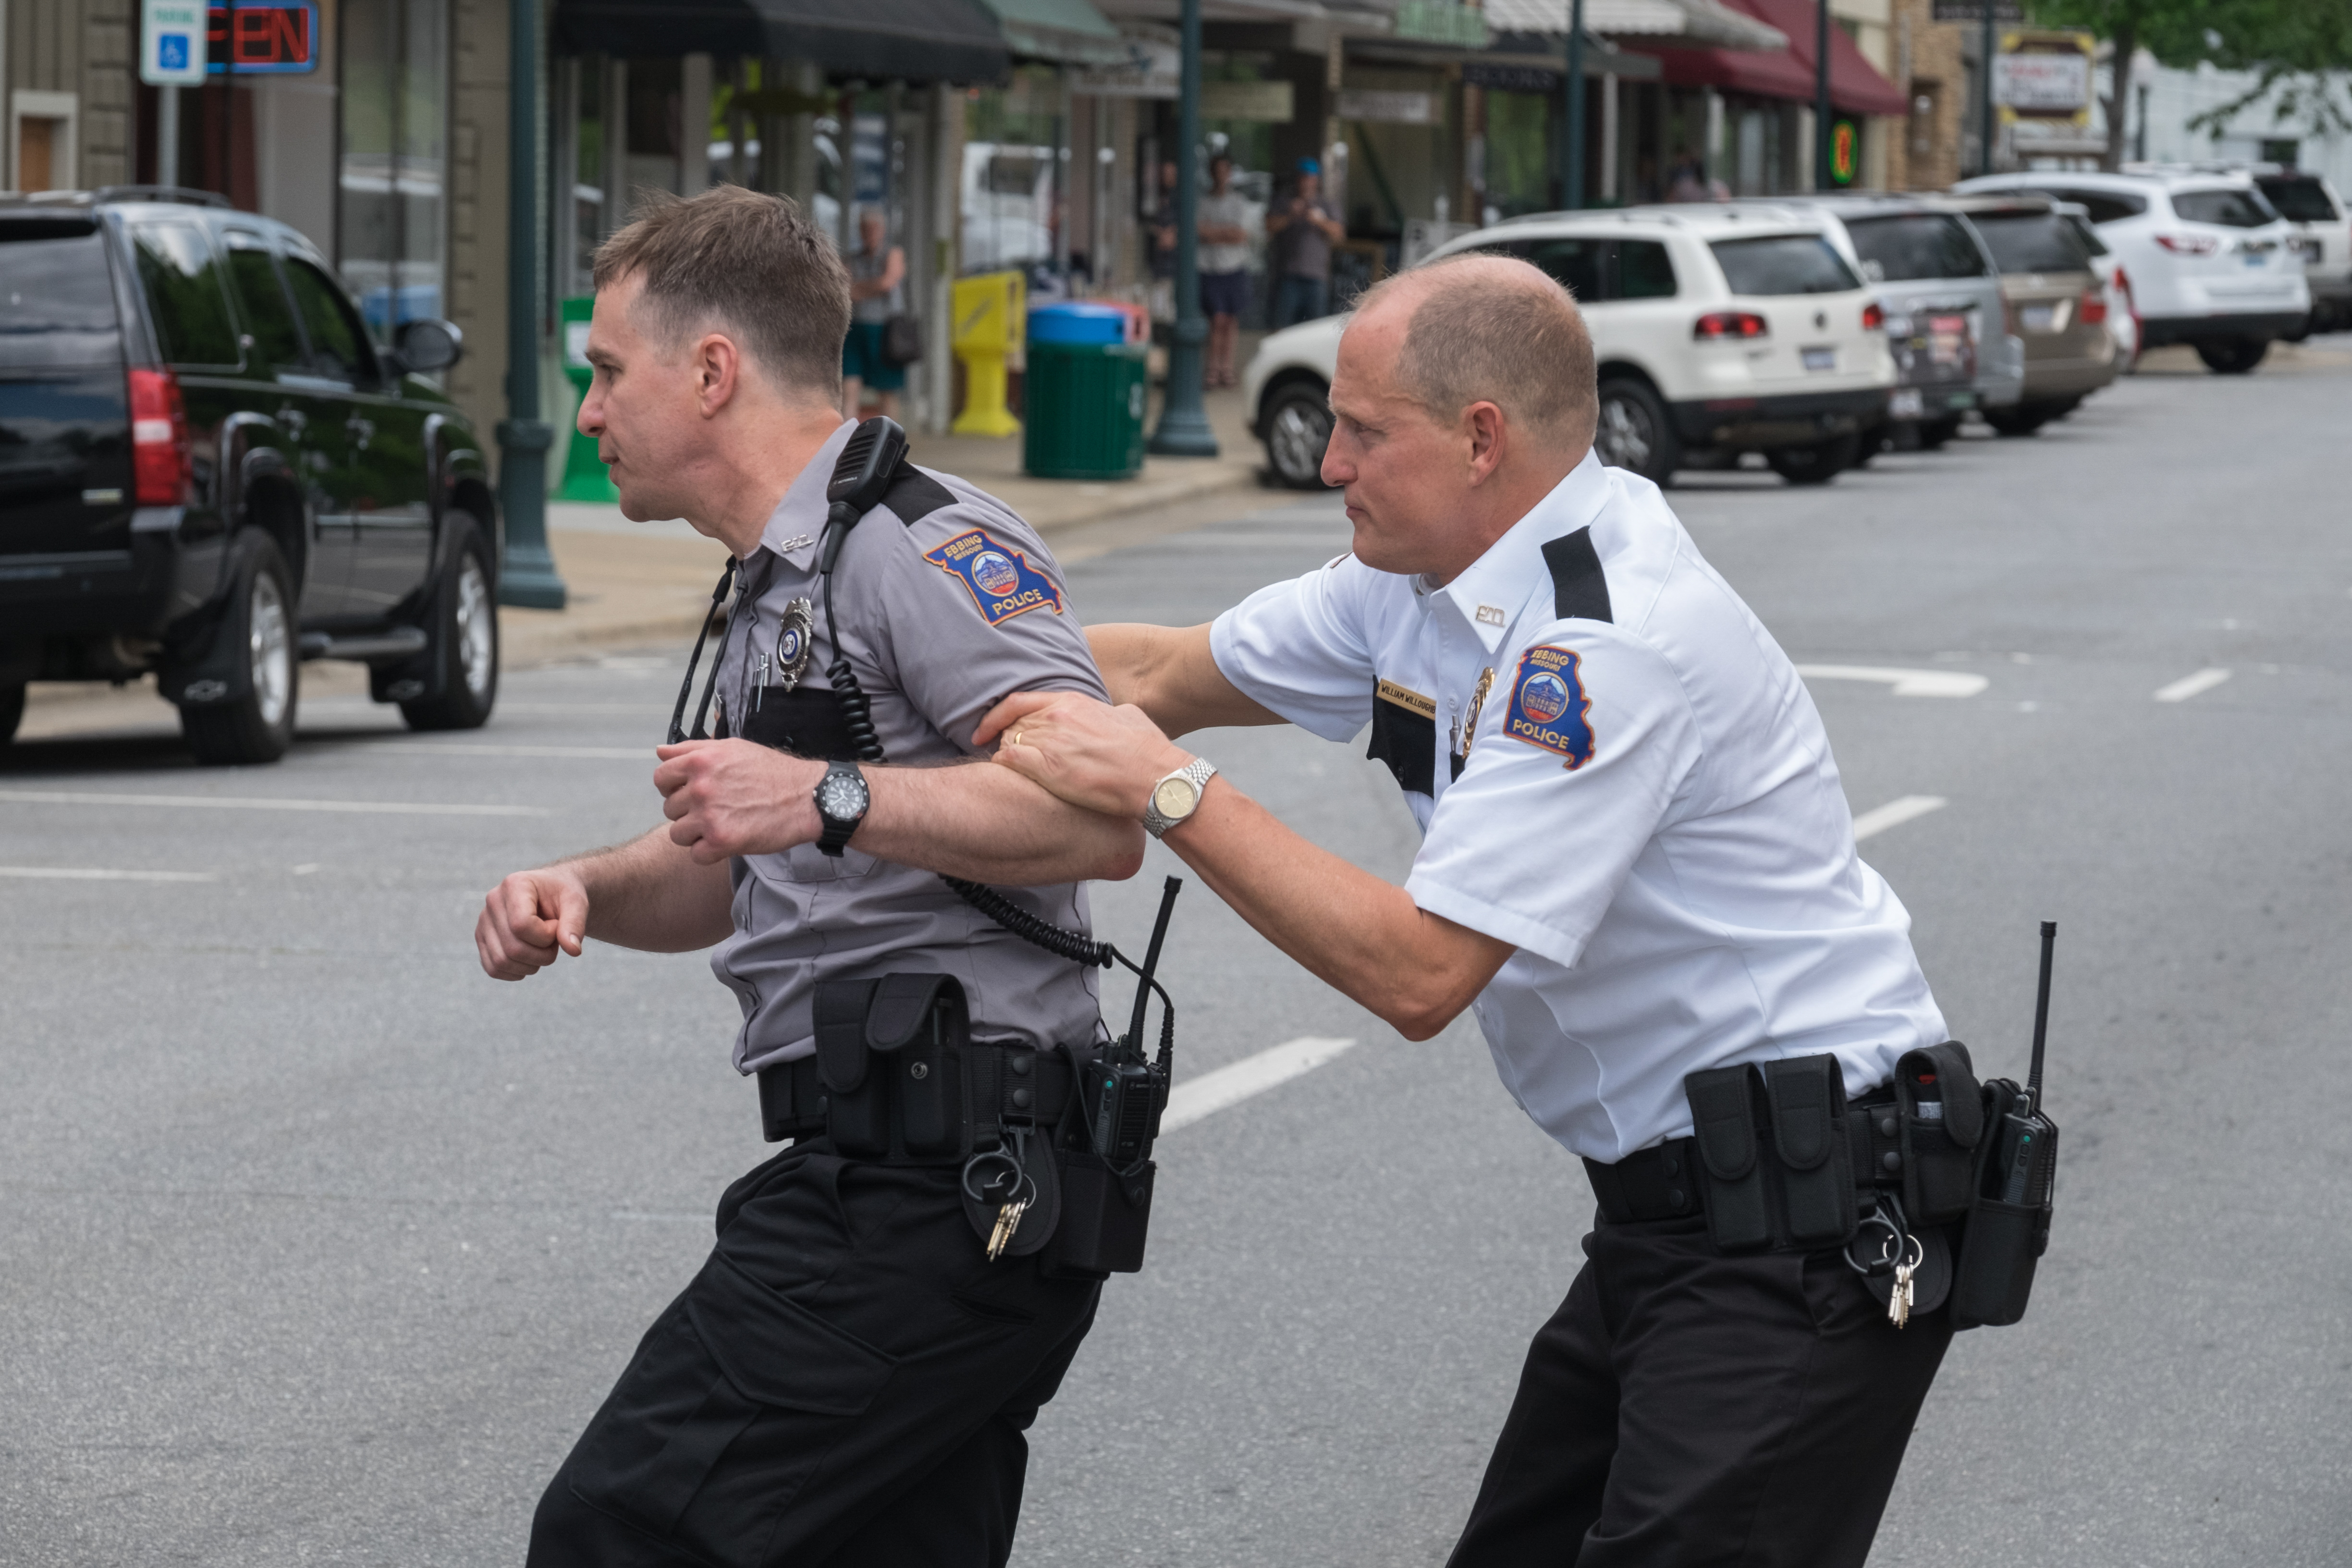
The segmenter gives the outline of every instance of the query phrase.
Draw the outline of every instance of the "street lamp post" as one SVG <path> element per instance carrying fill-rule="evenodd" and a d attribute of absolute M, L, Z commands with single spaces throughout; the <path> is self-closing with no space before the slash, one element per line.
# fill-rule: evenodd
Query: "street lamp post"
<path fill-rule="evenodd" d="M 1996 55 L 1996 0 L 1981 0 L 1981 28 L 1978 80 L 1979 143 L 1979 174 L 1991 174 L 1994 171 L 1994 94 L 1992 79 Z"/>
<path fill-rule="evenodd" d="M 1201 0 L 1182 0 L 1174 287 L 1177 312 L 1169 354 L 1163 412 L 1148 447 L 1151 454 L 1216 458 L 1220 450 L 1202 405 L 1203 358 L 1208 328 L 1201 309 L 1198 280 L 1198 194 L 1202 49 Z"/>
<path fill-rule="evenodd" d="M 1829 190 L 1834 184 L 1833 114 L 1831 89 L 1831 17 L 1830 0 L 1818 0 L 1816 25 L 1814 163 L 1815 189 Z"/>
<path fill-rule="evenodd" d="M 1566 210 L 1579 210 L 1584 206 L 1585 131 L 1583 53 L 1584 26 L 1584 0 L 1570 0 L 1565 54 L 1562 153 L 1562 204 Z"/>
<path fill-rule="evenodd" d="M 538 30 L 542 10 L 530 0 L 509 0 L 509 97 L 507 417 L 496 428 L 500 447 L 499 505 L 505 526 L 499 595 L 501 604 L 530 608 L 562 609 L 568 595 L 545 539 L 546 457 L 555 432 L 540 416 L 538 255 Z"/>

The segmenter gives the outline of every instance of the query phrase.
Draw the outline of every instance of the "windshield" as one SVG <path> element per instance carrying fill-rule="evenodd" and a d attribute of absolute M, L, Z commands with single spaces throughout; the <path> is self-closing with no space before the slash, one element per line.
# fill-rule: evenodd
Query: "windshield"
<path fill-rule="evenodd" d="M 2003 274 L 2091 271 L 2089 256 L 2071 221 L 2055 213 L 1979 214 L 1973 221 Z"/>
<path fill-rule="evenodd" d="M 1790 235 L 1716 242 L 1710 247 L 1734 295 L 1775 296 L 1850 291 L 1860 287 L 1860 281 L 1835 249 L 1819 235 Z"/>
<path fill-rule="evenodd" d="M 2258 184 L 2273 207 L 2287 219 L 2307 223 L 2333 223 L 2342 217 L 2319 178 L 2308 175 L 2286 175 L 2259 180 Z"/>
<path fill-rule="evenodd" d="M 1866 275 L 1877 282 L 1983 277 L 1989 272 L 1982 253 L 1963 226 L 1954 217 L 1925 214 L 1848 221 L 1847 227 Z"/>
<path fill-rule="evenodd" d="M 0 224 L 0 364 L 17 367 L 86 365 L 120 359 L 121 351 L 114 299 L 103 238 L 93 226 L 82 220 L 29 220 Z"/>
<path fill-rule="evenodd" d="M 2171 202 L 2178 216 L 2185 220 L 2241 228 L 2257 227 L 2276 220 L 2276 215 L 2260 195 L 2247 190 L 2228 189 L 2174 193 Z"/>

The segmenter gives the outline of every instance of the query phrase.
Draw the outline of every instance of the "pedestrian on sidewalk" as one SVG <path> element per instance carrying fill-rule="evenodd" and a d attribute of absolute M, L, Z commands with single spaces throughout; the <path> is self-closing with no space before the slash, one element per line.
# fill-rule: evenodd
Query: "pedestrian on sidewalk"
<path fill-rule="evenodd" d="M 1895 894 L 1859 856 L 1826 731 L 1797 669 L 1684 530 L 1655 485 L 1599 461 L 1594 346 L 1567 290 L 1523 260 L 1472 255 L 1411 270 L 1368 291 L 1339 342 L 1326 480 L 1344 487 L 1353 549 L 1307 575 L 1264 588 L 1207 626 L 1097 626 L 1090 636 L 1113 699 L 1018 696 L 993 709 L 981 732 L 1015 736 L 996 760 L 1093 811 L 1160 813 L 1162 840 L 1271 943 L 1416 1041 L 1473 1010 L 1512 1098 L 1585 1168 L 1598 1202 L 1582 1269 L 1534 1342 L 1451 1568 L 1861 1568 L 1954 1324 L 1931 1283 L 1906 1321 L 1848 1264 L 1885 1226 L 1903 1247 L 1909 1153 L 1852 1152 L 1896 1112 L 1897 1062 L 1967 1059 L 1947 1038 Z M 1337 742 L 1369 731 L 1423 834 L 1402 888 L 1307 843 L 1170 735 L 1285 721 Z"/>
<path fill-rule="evenodd" d="M 849 259 L 852 308 L 851 324 L 844 343 L 842 414 L 851 421 L 863 417 L 863 392 L 870 388 L 877 394 L 876 413 L 895 418 L 898 411 L 898 394 L 905 384 L 905 367 L 890 360 L 886 353 L 887 327 L 892 317 L 904 312 L 905 257 L 902 247 L 887 243 L 887 219 L 882 212 L 867 206 L 859 213 L 860 248 Z"/>
<path fill-rule="evenodd" d="M 1212 388 L 1237 385 L 1234 362 L 1239 318 L 1248 309 L 1250 253 L 1248 226 L 1250 216 L 1245 198 L 1232 189 L 1233 160 L 1222 152 L 1211 160 L 1212 190 L 1197 205 L 1199 289 L 1202 309 L 1211 319 L 1204 384 Z"/>
<path fill-rule="evenodd" d="M 1346 238 L 1346 227 L 1338 212 L 1321 195 L 1319 161 L 1307 157 L 1299 161 L 1296 191 L 1266 216 L 1265 226 L 1269 238 L 1269 270 L 1275 289 L 1268 328 L 1275 331 L 1328 314 L 1328 292 L 1332 247 Z"/>
<path fill-rule="evenodd" d="M 595 941 L 655 952 L 712 948 L 712 969 L 741 1005 L 733 1066 L 757 1079 L 764 1134 L 795 1142 L 739 1179 L 720 1199 L 709 1260 L 650 1328 L 542 1496 L 531 1528 L 530 1568 L 1002 1568 L 1009 1557 L 1026 1464 L 1025 1429 L 1056 1390 L 1095 1314 L 1101 1275 L 1057 1270 L 1041 1247 L 1055 1229 L 978 1206 L 963 1151 L 986 1151 L 1036 1192 L 1051 1128 L 1073 1093 L 1066 1047 L 1100 1037 L 1094 971 L 1019 938 L 943 879 L 986 881 L 1040 926 L 1086 927 L 1085 879 L 1132 876 L 1142 859 L 1142 826 L 1071 807 L 1003 769 L 971 765 L 978 719 L 1005 691 L 1104 693 L 1052 556 L 1021 517 L 960 479 L 901 463 L 870 517 L 824 547 L 839 580 L 819 575 L 830 479 L 860 426 L 842 418 L 839 347 L 851 319 L 851 277 L 821 233 L 783 198 L 727 187 L 656 203 L 598 248 L 582 432 L 595 438 L 631 521 L 679 517 L 728 547 L 736 593 L 704 691 L 719 738 L 661 746 L 653 777 L 668 821 L 630 842 L 509 876 L 488 898 L 475 936 L 487 973 L 520 981 Z M 848 667 L 866 700 L 842 702 L 835 660 Z"/>

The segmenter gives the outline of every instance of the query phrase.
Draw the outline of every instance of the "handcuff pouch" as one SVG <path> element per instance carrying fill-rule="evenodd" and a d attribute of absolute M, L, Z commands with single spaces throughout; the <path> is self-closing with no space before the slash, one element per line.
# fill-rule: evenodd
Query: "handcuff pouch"
<path fill-rule="evenodd" d="M 892 973 L 877 982 L 865 1022 L 865 1044 L 882 1062 L 877 1076 L 889 1079 L 898 1104 L 899 1129 L 905 1153 L 917 1158 L 968 1154 L 971 1145 L 971 1117 L 964 1095 L 963 1050 L 968 1026 L 962 987 L 952 976 L 927 973 Z"/>
<path fill-rule="evenodd" d="M 1899 1060 L 1895 1080 L 1906 1213 L 1916 1225 L 1932 1226 L 1960 1219 L 1969 1213 L 1974 1194 L 1978 1151 L 1986 1125 L 1983 1097 L 1966 1047 L 1954 1040 L 1906 1052 Z M 1933 1083 L 1941 1101 L 1939 1115 L 1920 1115 L 1921 1104 L 1934 1098 L 1922 1093 L 1922 1079 Z"/>
<path fill-rule="evenodd" d="M 1743 1064 L 1691 1073 L 1685 1078 L 1685 1092 L 1693 1113 L 1695 1140 L 1699 1155 L 1702 1194 L 1712 1238 L 1720 1251 L 1734 1252 L 1761 1247 L 1772 1240 L 1771 1216 L 1759 1150 L 1751 1089 L 1756 1069 Z"/>
<path fill-rule="evenodd" d="M 888 1075 L 868 1071 L 867 1017 L 879 982 L 869 980 L 819 980 L 814 990 L 814 1030 L 821 1079 L 825 1091 L 826 1134 L 842 1154 L 859 1158 L 877 1158 L 890 1152 Z"/>
<path fill-rule="evenodd" d="M 1859 1215 L 1855 1183 L 1844 1124 L 1845 1102 L 1842 1066 L 1834 1056 L 1822 1054 L 1769 1061 L 1762 1066 L 1769 1125 L 1780 1165 L 1788 1239 L 1798 1246 L 1818 1247 L 1840 1245 L 1853 1236 Z"/>

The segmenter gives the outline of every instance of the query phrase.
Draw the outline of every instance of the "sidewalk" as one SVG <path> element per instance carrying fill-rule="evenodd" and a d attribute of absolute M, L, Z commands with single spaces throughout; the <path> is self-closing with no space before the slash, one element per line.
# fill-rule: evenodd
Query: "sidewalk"
<path fill-rule="evenodd" d="M 560 612 L 501 609 L 505 665 L 517 668 L 582 657 L 595 650 L 692 637 L 726 559 L 724 549 L 680 521 L 638 524 L 623 518 L 615 506 L 556 501 L 548 505 L 549 544 L 570 593 L 567 608 Z M 1147 458 L 1140 477 L 1122 483 L 1039 479 L 1022 473 L 1022 438 L 911 436 L 912 457 L 924 466 L 959 474 L 1003 500 L 1048 537 L 1144 513 L 1223 512 L 1261 489 L 1264 458 L 1236 389 L 1209 393 L 1203 400 L 1221 450 L 1217 458 Z M 1160 398 L 1156 386 L 1145 426 L 1156 426 Z"/>

